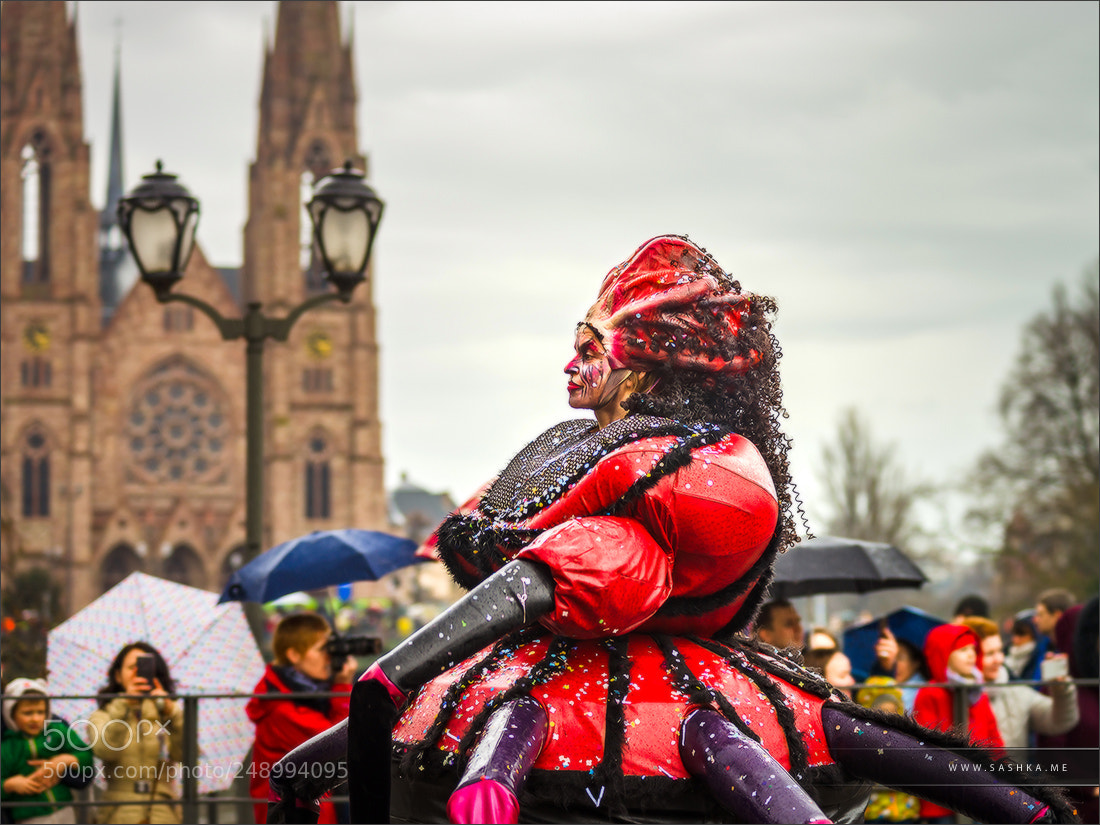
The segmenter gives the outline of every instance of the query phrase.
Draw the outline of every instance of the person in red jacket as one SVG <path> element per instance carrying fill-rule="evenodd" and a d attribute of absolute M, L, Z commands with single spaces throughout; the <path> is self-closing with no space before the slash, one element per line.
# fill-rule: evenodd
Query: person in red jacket
<path fill-rule="evenodd" d="M 988 697 L 984 691 L 981 674 L 982 662 L 981 643 L 976 633 L 966 625 L 946 624 L 933 629 L 926 638 L 924 651 L 932 682 L 961 684 L 966 692 L 969 705 L 968 729 L 972 743 L 1000 752 L 1004 746 Z M 920 689 L 916 696 L 913 713 L 914 719 L 927 727 L 945 731 L 954 727 L 954 690 L 943 687 L 926 686 Z M 923 820 L 927 822 L 955 822 L 952 811 L 923 800 L 921 810 Z"/>
<path fill-rule="evenodd" d="M 272 765 L 294 748 L 348 717 L 350 693 L 357 666 L 356 660 L 350 656 L 333 675 L 331 657 L 325 647 L 332 631 L 325 618 L 313 613 L 298 613 L 282 619 L 276 628 L 273 639 L 274 660 L 254 689 L 253 694 L 273 694 L 272 698 L 254 696 L 246 706 L 246 712 L 257 728 L 253 748 L 250 787 L 256 823 L 265 823 Z M 320 823 L 337 823 L 336 810 L 330 802 L 322 804 Z M 347 694 L 339 697 L 301 697 L 285 699 L 277 698 L 281 694 L 328 692 Z"/>

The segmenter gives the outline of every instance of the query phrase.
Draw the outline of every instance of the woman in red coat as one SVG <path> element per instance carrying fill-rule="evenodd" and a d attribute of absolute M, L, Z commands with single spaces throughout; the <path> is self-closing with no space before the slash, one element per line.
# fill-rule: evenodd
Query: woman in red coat
<path fill-rule="evenodd" d="M 341 665 L 338 673 L 332 674 L 331 658 L 325 646 L 332 631 L 324 617 L 311 613 L 300 613 L 283 618 L 276 628 L 272 642 L 274 660 L 253 690 L 253 694 L 268 694 L 262 698 L 255 696 L 247 703 L 246 712 L 256 728 L 250 771 L 250 794 L 254 800 L 255 823 L 265 823 L 271 775 L 279 760 L 290 751 L 348 716 L 350 692 L 357 664 L 351 656 Z M 320 823 L 336 823 L 337 819 L 333 805 L 322 803 Z M 285 693 L 344 693 L 337 697 L 310 697 L 278 698 Z M 346 778 L 333 775 L 330 779 Z"/>

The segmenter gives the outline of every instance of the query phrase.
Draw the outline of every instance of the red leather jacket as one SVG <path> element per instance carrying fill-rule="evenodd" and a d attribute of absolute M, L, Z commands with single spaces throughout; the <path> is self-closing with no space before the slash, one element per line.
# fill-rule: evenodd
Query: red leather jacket
<path fill-rule="evenodd" d="M 554 632 L 575 638 L 605 637 L 633 630 L 710 637 L 729 624 L 762 572 L 752 570 L 765 553 L 778 519 L 778 504 L 770 473 L 755 447 L 742 436 L 731 434 L 714 443 L 692 450 L 689 461 L 610 515 L 601 515 L 623 500 L 631 486 L 651 472 L 676 441 L 674 436 L 647 437 L 611 451 L 554 502 L 530 518 L 510 524 L 512 528 L 545 531 L 520 551 L 503 555 L 539 560 L 554 572 L 556 610 L 542 622 Z"/>

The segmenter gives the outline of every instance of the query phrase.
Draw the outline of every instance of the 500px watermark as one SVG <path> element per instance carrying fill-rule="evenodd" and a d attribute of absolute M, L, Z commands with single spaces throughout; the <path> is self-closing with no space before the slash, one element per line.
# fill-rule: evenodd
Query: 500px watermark
<path fill-rule="evenodd" d="M 79 778 L 86 782 L 96 779 L 110 781 L 140 781 L 151 782 L 155 780 L 172 782 L 191 777 L 197 779 L 232 780 L 242 776 L 259 776 L 263 779 L 295 776 L 322 779 L 346 780 L 348 775 L 346 763 L 312 763 L 297 765 L 293 763 L 287 765 L 263 763 L 244 763 L 237 761 L 226 764 L 203 764 L 188 766 L 178 763 L 171 763 L 164 765 L 126 765 L 62 766 L 65 775 Z"/>
<path fill-rule="evenodd" d="M 134 742 L 150 736 L 170 735 L 170 720 L 166 721 L 141 719 L 135 725 L 125 720 L 115 719 L 108 721 L 101 729 L 85 719 L 78 719 L 66 727 L 62 722 L 55 720 L 46 721 L 44 731 L 45 746 L 52 750 L 61 750 L 67 745 L 69 750 L 90 750 L 102 741 L 102 747 L 112 751 L 124 751 Z"/>
<path fill-rule="evenodd" d="M 204 764 L 190 767 L 175 763 L 163 765 L 118 765 L 68 766 L 67 775 L 77 777 L 85 783 L 93 780 L 145 782 L 150 783 L 154 781 L 171 782 L 191 776 L 197 779 L 233 779 L 242 774 L 244 770 L 244 765 L 238 761 L 229 765 Z"/>

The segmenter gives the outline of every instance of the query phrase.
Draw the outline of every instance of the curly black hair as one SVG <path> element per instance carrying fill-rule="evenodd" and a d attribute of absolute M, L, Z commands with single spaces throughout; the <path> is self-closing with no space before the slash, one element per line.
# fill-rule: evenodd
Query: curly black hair
<path fill-rule="evenodd" d="M 714 276 L 722 291 L 745 295 L 748 300 L 738 335 L 731 336 L 716 313 L 702 311 L 697 314 L 709 334 L 686 343 L 695 350 L 730 361 L 737 357 L 759 359 L 755 367 L 740 373 L 694 371 L 668 366 L 668 361 L 651 369 L 657 382 L 649 393 L 634 393 L 622 405 L 628 412 L 665 417 L 690 423 L 711 422 L 727 426 L 753 443 L 767 464 L 776 489 L 781 516 L 771 545 L 781 552 L 798 541 L 794 513 L 803 511 L 790 475 L 788 453 L 792 443 L 781 429 L 781 419 L 787 418 L 778 367 L 783 352 L 772 330 L 772 322 L 778 306 L 772 297 L 742 293 L 740 283 L 729 276 L 706 251 L 699 247 L 706 257 L 697 264 L 696 270 Z"/>

